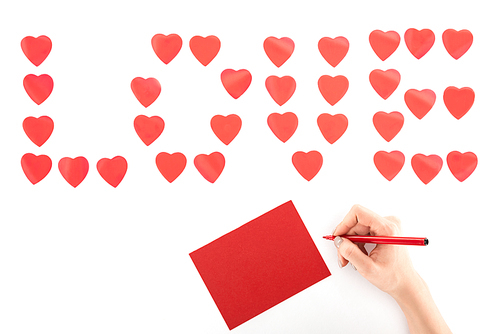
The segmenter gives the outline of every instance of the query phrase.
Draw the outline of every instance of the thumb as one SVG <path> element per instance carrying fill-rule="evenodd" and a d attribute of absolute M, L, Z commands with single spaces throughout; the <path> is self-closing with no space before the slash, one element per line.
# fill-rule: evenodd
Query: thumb
<path fill-rule="evenodd" d="M 345 259 L 349 262 L 361 273 L 367 271 L 369 267 L 372 263 L 372 260 L 365 254 L 361 251 L 359 247 L 347 239 L 337 236 L 334 240 L 335 245 L 338 249 L 339 254 Z"/>

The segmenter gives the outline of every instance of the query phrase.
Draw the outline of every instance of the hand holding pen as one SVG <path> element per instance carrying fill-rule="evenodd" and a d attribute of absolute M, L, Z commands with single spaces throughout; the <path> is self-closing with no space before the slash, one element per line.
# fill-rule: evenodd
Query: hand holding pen
<path fill-rule="evenodd" d="M 413 267 L 407 248 L 403 246 L 395 246 L 393 241 L 401 238 L 392 238 L 390 244 L 382 242 L 377 244 L 369 254 L 365 248 L 365 243 L 361 242 L 354 243 L 342 235 L 356 236 L 354 235 L 375 237 L 379 236 L 392 237 L 401 237 L 401 221 L 395 217 L 382 217 L 371 211 L 359 205 L 354 205 L 334 231 L 332 236 L 325 237 L 333 240 L 338 252 L 338 263 L 341 268 L 350 263 L 360 274 L 377 287 L 391 295 L 398 303 L 406 316 L 411 333 L 451 333 L 434 302 L 426 284 Z M 426 238 L 407 238 L 406 242 L 415 242 L 408 239 L 419 239 L 424 246 Z"/>

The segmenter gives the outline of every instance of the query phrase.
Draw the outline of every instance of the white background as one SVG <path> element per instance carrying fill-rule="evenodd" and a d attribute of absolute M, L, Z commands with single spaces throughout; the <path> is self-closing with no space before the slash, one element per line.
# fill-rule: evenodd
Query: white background
<path fill-rule="evenodd" d="M 231 331 L 237 333 L 408 333 L 405 318 L 395 302 L 349 267 L 339 270 L 334 244 L 321 238 L 332 231 L 353 204 L 359 203 L 383 215 L 400 216 L 406 236 L 428 236 L 430 246 L 410 249 L 414 264 L 428 284 L 443 315 L 454 333 L 490 332 L 497 324 L 498 275 L 495 238 L 498 233 L 498 71 L 498 32 L 493 2 L 483 1 L 309 1 L 305 2 L 277 1 L 85 1 L 12 1 L 0 7 L 0 141 L 2 148 L 0 171 L 0 333 L 227 333 L 227 328 L 188 255 L 192 251 L 286 201 L 292 199 L 333 275 Z M 441 95 L 447 86 L 471 87 L 477 95 L 473 108 L 458 121 L 445 108 Z M 217 35 L 223 44 L 218 56 L 205 68 L 189 52 L 189 39 L 196 35 Z M 411 89 L 433 89 L 438 97 L 435 106 L 421 121 L 414 117 L 403 102 L 404 91 Z M 29 116 L 49 115 L 56 125 L 51 138 L 40 148 L 31 142 L 22 130 L 22 121 Z M 52 170 L 42 182 L 32 186 L 21 169 L 20 160 L 24 153 L 46 154 L 53 160 Z M 158 152 L 183 152 L 189 161 L 184 172 L 171 185 L 159 174 L 154 161 Z M 369 85 L 368 76 L 373 69 L 398 69 L 403 79 L 391 98 L 382 100 Z M 375 55 L 368 42 L 369 33 L 375 29 L 398 31 L 403 40 L 394 54 L 383 62 Z M 371 116 L 378 111 L 400 111 L 406 119 L 402 131 L 388 144 L 374 129 Z M 88 176 L 76 189 L 67 183 L 56 168 L 61 157 L 85 156 L 91 165 Z M 244 126 L 229 147 L 217 140 L 209 125 L 213 115 L 239 114 Z M 193 158 L 200 153 L 223 152 L 227 164 L 219 179 L 211 185 L 194 169 Z M 347 94 L 333 108 L 322 99 L 316 81 L 323 75 L 346 75 L 350 84 Z M 473 151 L 480 161 L 474 174 L 462 183 L 454 179 L 445 162 L 447 153 Z M 52 54 L 37 68 L 23 54 L 19 44 L 24 36 L 49 35 L 53 44 Z M 295 171 L 290 158 L 295 151 L 319 150 L 324 158 L 322 170 L 308 183 Z M 294 96 L 280 108 L 270 97 L 263 84 L 269 75 L 292 75 L 298 84 Z M 438 154 L 445 161 L 440 174 L 426 186 L 420 181 L 410 166 L 411 157 L 416 154 Z M 298 131 L 284 144 L 271 133 L 265 120 L 270 113 L 293 111 L 299 118 Z M 42 105 L 34 104 L 23 89 L 22 80 L 26 74 L 49 74 L 54 80 L 54 91 Z M 334 69 L 321 56 L 316 46 L 321 37 L 345 36 L 351 44 L 346 58 Z M 253 80 L 247 92 L 235 101 L 222 87 L 219 74 L 226 68 L 250 70 Z M 420 61 L 411 55 L 402 38 L 408 28 L 431 29 L 437 37 L 433 47 Z M 161 116 L 166 124 L 163 134 L 147 148 L 134 132 L 133 119 L 140 114 Z M 100 158 L 126 157 L 130 169 L 116 190 L 102 179 L 94 166 Z M 373 166 L 373 154 L 378 151 L 401 150 L 407 159 L 402 170 L 390 183 Z M 270 36 L 292 38 L 295 43 L 294 55 L 279 69 L 264 55 L 263 40 Z M 181 35 L 184 47 L 168 66 L 155 57 L 150 40 L 156 33 Z M 350 125 L 342 138 L 331 146 L 315 125 L 318 114 L 346 114 Z M 443 47 L 442 32 L 448 29 L 469 29 L 475 37 L 471 49 L 457 61 Z M 159 97 L 147 110 L 136 100 L 129 87 L 133 77 L 156 77 L 163 87 Z"/>

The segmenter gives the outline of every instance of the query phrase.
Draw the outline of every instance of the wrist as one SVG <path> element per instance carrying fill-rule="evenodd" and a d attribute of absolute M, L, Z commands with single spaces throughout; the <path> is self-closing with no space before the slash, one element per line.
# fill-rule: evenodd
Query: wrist
<path fill-rule="evenodd" d="M 406 318 L 411 333 L 424 333 L 435 334 L 452 333 L 444 320 L 432 298 L 429 288 L 423 279 L 417 274 L 417 279 L 410 285 L 408 285 L 393 296 L 403 312 Z"/>
<path fill-rule="evenodd" d="M 399 288 L 390 294 L 396 301 L 400 306 L 401 308 L 406 307 L 413 305 L 421 300 L 425 300 L 430 294 L 428 287 L 424 280 L 420 276 L 417 272 L 413 272 L 413 273 L 404 279 L 404 284 Z"/>
<path fill-rule="evenodd" d="M 430 291 L 427 284 L 417 273 L 413 280 L 397 293 L 392 296 L 398 304 L 405 315 L 407 319 L 416 318 L 420 318 L 421 315 L 434 310 L 435 305 L 432 298 Z"/>

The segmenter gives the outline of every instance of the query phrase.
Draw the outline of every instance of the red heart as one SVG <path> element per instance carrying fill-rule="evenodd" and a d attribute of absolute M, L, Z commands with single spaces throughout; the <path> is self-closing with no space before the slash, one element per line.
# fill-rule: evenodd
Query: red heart
<path fill-rule="evenodd" d="M 280 77 L 274 76 L 270 76 L 265 80 L 265 85 L 269 93 L 273 99 L 277 104 L 281 106 L 288 101 L 295 92 L 296 84 L 295 80 L 289 76 Z"/>
<path fill-rule="evenodd" d="M 214 152 L 209 155 L 201 154 L 196 156 L 194 160 L 195 166 L 202 176 L 209 182 L 214 183 L 218 178 L 222 172 L 224 168 L 225 164 L 225 158 L 220 152 Z"/>
<path fill-rule="evenodd" d="M 217 115 L 212 118 L 210 123 L 212 129 L 214 133 L 223 143 L 227 145 L 236 137 L 239 132 L 241 128 L 242 124 L 241 118 L 238 115 L 232 114 L 227 116 Z"/>
<path fill-rule="evenodd" d="M 476 168 L 478 161 L 477 156 L 471 152 L 461 153 L 457 151 L 453 151 L 448 154 L 447 159 L 447 163 L 450 170 L 457 180 L 462 182 L 468 178 Z"/>
<path fill-rule="evenodd" d="M 299 152 L 294 153 L 292 157 L 292 162 L 294 166 L 301 176 L 308 181 L 314 178 L 320 170 L 322 166 L 323 160 L 322 155 L 317 151 L 311 151 L 306 153 L 301 151 L 297 151 Z"/>
<path fill-rule="evenodd" d="M 406 31 L 404 36 L 406 45 L 411 53 L 418 59 L 424 56 L 430 49 L 433 46 L 435 39 L 434 33 L 428 29 L 418 30 L 411 28 Z"/>
<path fill-rule="evenodd" d="M 294 50 L 294 42 L 290 38 L 284 37 L 279 39 L 275 37 L 267 37 L 264 42 L 264 48 L 265 52 L 271 61 L 278 67 L 282 65 L 289 59 L 292 54 Z"/>
<path fill-rule="evenodd" d="M 215 36 L 211 35 L 206 37 L 196 36 L 192 37 L 189 44 L 191 50 L 193 54 L 196 58 L 202 65 L 207 66 L 215 57 L 218 53 L 220 49 L 221 43 L 219 39 Z"/>
<path fill-rule="evenodd" d="M 419 91 L 414 89 L 410 89 L 405 93 L 404 98 L 406 104 L 412 113 L 419 119 L 421 119 L 430 111 L 434 104 L 436 99 L 436 95 L 432 90 L 426 89 Z"/>
<path fill-rule="evenodd" d="M 49 75 L 45 74 L 38 76 L 31 74 L 24 77 L 23 84 L 25 90 L 31 99 L 38 105 L 44 102 L 50 95 L 53 89 L 53 79 Z"/>
<path fill-rule="evenodd" d="M 377 112 L 373 117 L 373 123 L 378 133 L 389 143 L 400 131 L 404 123 L 404 118 L 402 114 L 398 112 L 384 113 L 386 112 Z"/>
<path fill-rule="evenodd" d="M 88 172 L 89 168 L 89 164 L 86 158 L 81 156 L 73 159 L 68 157 L 64 157 L 59 161 L 58 166 L 60 172 L 64 179 L 71 185 L 76 188 L 85 178 Z"/>
<path fill-rule="evenodd" d="M 42 35 L 43 36 L 36 37 L 28 36 L 22 39 L 21 44 L 22 51 L 25 55 L 35 66 L 39 66 L 47 57 L 50 53 L 52 47 L 52 43 L 49 37 Z"/>
<path fill-rule="evenodd" d="M 390 181 L 399 173 L 403 166 L 405 161 L 405 158 L 403 153 L 399 151 L 386 152 L 384 151 L 380 151 L 374 154 L 374 163 L 378 171 L 389 181 Z"/>
<path fill-rule="evenodd" d="M 53 132 L 54 124 L 51 118 L 47 116 L 40 116 L 40 118 L 30 117 L 25 118 L 22 125 L 24 130 L 26 134 L 30 139 L 34 143 L 40 147 L 46 142 Z"/>
<path fill-rule="evenodd" d="M 131 82 L 131 88 L 135 96 L 140 103 L 146 108 L 152 104 L 158 97 L 161 91 L 161 85 L 157 79 L 153 78 L 144 79 L 140 77 L 135 77 Z"/>
<path fill-rule="evenodd" d="M 221 80 L 224 87 L 229 94 L 235 99 L 239 98 L 248 88 L 251 82 L 252 78 L 251 73 L 247 70 L 243 69 L 236 71 L 232 69 L 225 69 L 221 74 Z"/>
<path fill-rule="evenodd" d="M 138 115 L 134 120 L 134 127 L 136 132 L 141 140 L 148 146 L 156 140 L 160 136 L 163 131 L 164 127 L 164 122 L 162 118 L 158 116 L 154 116 L 148 117 L 144 115 Z"/>
<path fill-rule="evenodd" d="M 455 59 L 459 59 L 463 55 L 466 53 L 472 44 L 473 40 L 473 36 L 471 32 L 467 30 L 462 30 L 458 31 L 451 29 L 445 30 L 442 36 L 444 45 L 449 54 Z"/>
<path fill-rule="evenodd" d="M 460 119 L 468 112 L 474 103 L 475 95 L 474 91 L 470 88 L 466 87 L 460 89 L 455 87 L 449 87 L 445 89 L 443 97 L 446 106 L 449 111 L 456 119 Z"/>
<path fill-rule="evenodd" d="M 164 152 L 162 152 L 157 155 L 156 160 L 156 164 L 158 169 L 163 176 L 167 181 L 171 183 L 182 173 L 185 168 L 187 160 L 184 154 L 178 152 L 171 154 Z"/>
<path fill-rule="evenodd" d="M 334 77 L 324 75 L 319 78 L 318 82 L 318 86 L 321 93 L 325 100 L 332 106 L 342 99 L 348 89 L 349 85 L 348 79 L 341 75 Z"/>
<path fill-rule="evenodd" d="M 269 114 L 267 121 L 268 125 L 277 138 L 281 140 L 282 142 L 286 142 L 293 135 L 297 128 L 298 124 L 298 118 L 293 112 L 287 112 L 283 114 L 275 113 Z"/>
<path fill-rule="evenodd" d="M 428 184 L 438 174 L 442 167 L 442 160 L 439 156 L 435 155 L 431 155 L 427 156 L 422 154 L 417 154 L 412 157 L 411 162 L 412 167 L 414 171 L 418 177 L 424 184 Z"/>
<path fill-rule="evenodd" d="M 385 100 L 395 91 L 399 84 L 401 78 L 400 74 L 397 70 L 391 69 L 385 71 L 377 69 L 371 72 L 369 76 L 370 83 L 376 92 Z"/>
<path fill-rule="evenodd" d="M 157 34 L 153 36 L 151 41 L 152 43 L 153 50 L 160 60 L 166 64 L 170 63 L 178 54 L 182 46 L 182 40 L 180 36 L 176 34 L 171 34 L 167 36 L 161 34 Z"/>
<path fill-rule="evenodd" d="M 328 37 L 324 37 L 319 40 L 318 44 L 318 48 L 320 52 L 323 57 L 331 66 L 336 67 L 343 59 L 346 55 L 349 48 L 349 44 L 348 40 L 344 37 L 339 36 L 333 39 Z"/>
<path fill-rule="evenodd" d="M 31 153 L 27 153 L 22 156 L 21 160 L 21 164 L 23 171 L 28 179 L 33 185 L 44 179 L 51 169 L 52 165 L 52 161 L 48 156 L 44 155 L 37 156 Z"/>
<path fill-rule="evenodd" d="M 116 188 L 120 184 L 124 177 L 126 173 L 127 169 L 127 163 L 126 159 L 120 156 L 117 156 L 111 159 L 105 158 L 100 159 L 97 164 L 97 169 L 102 178 L 108 183 L 112 186 Z"/>
<path fill-rule="evenodd" d="M 400 37 L 398 33 L 394 31 L 390 31 L 384 32 L 379 30 L 375 30 L 370 33 L 369 37 L 369 41 L 372 48 L 379 58 L 383 61 L 387 59 L 398 47 L 400 42 Z"/>
<path fill-rule="evenodd" d="M 322 113 L 317 119 L 317 123 L 320 130 L 325 139 L 331 144 L 337 141 L 345 132 L 348 126 L 348 120 L 346 116 L 342 114 L 331 115 L 326 113 Z"/>

